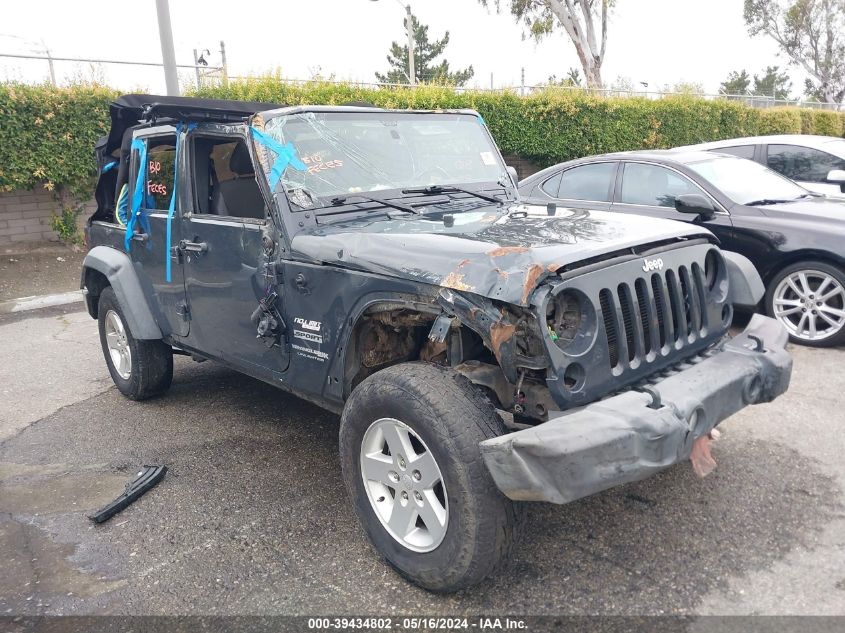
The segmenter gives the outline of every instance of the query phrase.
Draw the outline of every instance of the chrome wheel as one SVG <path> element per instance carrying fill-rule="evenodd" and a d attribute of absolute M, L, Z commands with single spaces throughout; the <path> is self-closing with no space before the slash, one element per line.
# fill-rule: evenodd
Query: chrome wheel
<path fill-rule="evenodd" d="M 387 532 L 402 545 L 415 552 L 428 552 L 437 548 L 446 534 L 448 523 L 448 503 L 443 477 L 434 456 L 419 436 L 409 426 L 394 418 L 382 418 L 372 423 L 364 434 L 360 452 L 360 465 L 364 486 L 372 508 Z"/>
<path fill-rule="evenodd" d="M 122 321 L 118 313 L 113 310 L 109 310 L 106 314 L 104 322 L 107 348 L 113 366 L 120 377 L 125 380 L 129 380 L 131 373 L 131 351 L 129 347 L 126 330 Z"/>
<path fill-rule="evenodd" d="M 845 324 L 845 289 L 839 281 L 828 273 L 816 270 L 800 270 L 790 274 L 780 281 L 776 287 L 773 296 L 773 314 L 795 338 L 807 341 L 820 341 L 834 336 L 840 332 Z"/>

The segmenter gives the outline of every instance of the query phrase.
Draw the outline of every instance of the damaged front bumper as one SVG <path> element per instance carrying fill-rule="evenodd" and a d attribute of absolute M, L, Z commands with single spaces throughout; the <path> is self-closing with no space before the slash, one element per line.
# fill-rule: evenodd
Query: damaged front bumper
<path fill-rule="evenodd" d="M 565 503 L 622 484 L 643 479 L 671 465 L 689 458 L 695 441 L 709 434 L 719 423 L 747 405 L 770 401 L 786 391 L 791 375 L 792 359 L 785 349 L 788 336 L 782 325 L 770 318 L 755 315 L 743 333 L 689 362 L 665 379 L 561 414 L 538 426 L 487 440 L 480 444 L 483 458 L 499 489 L 511 499 Z"/>

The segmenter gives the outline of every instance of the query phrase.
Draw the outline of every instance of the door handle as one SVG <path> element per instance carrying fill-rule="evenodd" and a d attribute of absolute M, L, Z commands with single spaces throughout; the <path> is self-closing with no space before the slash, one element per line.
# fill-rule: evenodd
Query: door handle
<path fill-rule="evenodd" d="M 186 240 L 181 240 L 179 243 L 179 250 L 185 252 L 204 253 L 208 251 L 208 244 L 205 242 L 190 242 Z"/>

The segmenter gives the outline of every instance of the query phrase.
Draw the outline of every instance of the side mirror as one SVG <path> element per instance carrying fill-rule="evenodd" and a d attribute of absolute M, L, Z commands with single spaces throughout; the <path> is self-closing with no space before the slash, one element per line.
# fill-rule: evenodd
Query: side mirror
<path fill-rule="evenodd" d="M 836 169 L 829 171 L 826 177 L 827 182 L 840 185 L 840 190 L 845 194 L 845 170 Z"/>
<path fill-rule="evenodd" d="M 518 186 L 518 181 L 519 179 L 517 171 L 514 167 L 510 166 L 506 166 L 507 171 L 510 176 L 515 188 Z M 845 175 L 845 172 L 842 174 Z"/>
<path fill-rule="evenodd" d="M 833 183 L 841 183 L 845 182 L 845 170 L 836 169 L 829 171 L 826 177 L 826 181 Z"/>
<path fill-rule="evenodd" d="M 715 217 L 716 209 L 712 201 L 702 194 L 682 194 L 675 197 L 675 208 L 678 212 L 697 215 L 702 219 L 706 220 Z"/>

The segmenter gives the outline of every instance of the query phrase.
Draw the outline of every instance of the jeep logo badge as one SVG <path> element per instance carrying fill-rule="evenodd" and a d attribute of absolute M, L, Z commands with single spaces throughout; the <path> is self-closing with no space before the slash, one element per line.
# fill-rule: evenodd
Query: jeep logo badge
<path fill-rule="evenodd" d="M 652 260 L 644 259 L 642 269 L 643 271 L 648 272 L 655 270 L 662 270 L 664 264 L 662 258 L 658 258 Z"/>

